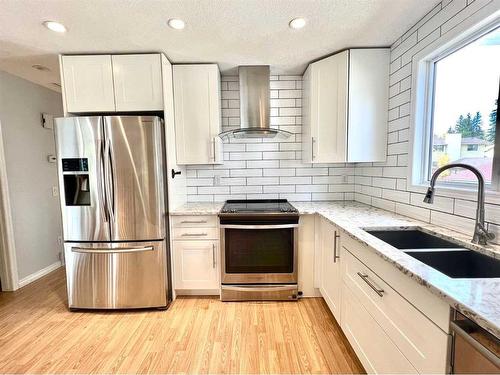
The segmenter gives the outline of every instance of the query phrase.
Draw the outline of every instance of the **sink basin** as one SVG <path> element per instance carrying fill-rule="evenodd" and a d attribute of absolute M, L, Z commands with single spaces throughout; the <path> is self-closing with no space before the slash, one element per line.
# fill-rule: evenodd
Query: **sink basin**
<path fill-rule="evenodd" d="M 454 249 L 452 250 L 413 250 L 405 251 L 405 253 L 431 267 L 439 271 L 452 278 L 500 278 L 500 260 L 490 257 L 468 249 Z"/>
<path fill-rule="evenodd" d="M 427 233 L 418 229 L 411 229 L 407 230 L 398 228 L 393 230 L 366 230 L 366 232 L 399 249 L 423 249 L 458 248 L 462 246 Z"/>

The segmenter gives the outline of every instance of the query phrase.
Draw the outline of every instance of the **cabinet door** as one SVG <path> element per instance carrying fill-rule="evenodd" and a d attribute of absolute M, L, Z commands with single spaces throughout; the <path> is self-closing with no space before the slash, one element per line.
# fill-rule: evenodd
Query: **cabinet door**
<path fill-rule="evenodd" d="M 174 241 L 174 253 L 175 261 L 174 266 L 175 282 L 174 289 L 217 289 L 220 287 L 219 282 L 219 245 L 218 241 L 193 240 L 191 241 Z"/>
<path fill-rule="evenodd" d="M 400 351 L 351 291 L 350 288 L 343 284 L 342 313 L 342 321 L 341 326 L 343 331 L 364 367 L 368 374 L 417 374 L 417 371 Z"/>
<path fill-rule="evenodd" d="M 388 98 L 390 49 L 386 48 L 377 49 L 350 49 L 349 74 L 349 101 L 348 162 L 360 162 L 385 161 L 387 150 Z"/>
<path fill-rule="evenodd" d="M 216 138 L 221 129 L 220 94 L 220 75 L 216 64 L 199 64 L 195 65 L 175 65 L 173 69 L 176 140 L 177 164 L 216 164 L 221 163 L 220 143 Z"/>
<path fill-rule="evenodd" d="M 339 254 L 338 232 L 336 227 L 324 219 L 322 219 L 321 239 L 322 243 L 322 260 L 321 283 L 320 291 L 327 304 L 338 322 L 340 322 L 340 309 L 341 287 L 340 259 Z"/>
<path fill-rule="evenodd" d="M 317 62 L 311 65 L 310 109 L 309 113 L 311 124 L 311 157 L 313 163 L 345 162 L 347 147 L 347 106 L 348 84 L 348 50 Z"/>
<path fill-rule="evenodd" d="M 65 99 L 65 111 L 73 113 L 84 112 L 111 112 L 115 111 L 112 64 L 111 55 L 90 55 L 86 56 L 62 56 L 62 66 L 63 88 Z"/>
<path fill-rule="evenodd" d="M 116 111 L 144 111 L 163 110 L 161 63 L 160 54 L 139 54 L 135 55 L 113 55 L 112 58 L 115 93 Z"/>

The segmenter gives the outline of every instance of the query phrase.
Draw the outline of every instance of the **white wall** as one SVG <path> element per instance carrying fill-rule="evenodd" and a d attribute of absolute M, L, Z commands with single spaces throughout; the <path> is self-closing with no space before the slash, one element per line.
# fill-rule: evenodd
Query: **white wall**
<path fill-rule="evenodd" d="M 294 201 L 354 200 L 354 165 L 342 164 L 302 164 L 301 138 L 302 122 L 301 111 L 302 99 L 302 76 L 271 76 L 270 86 L 271 90 L 271 126 L 294 133 L 287 139 L 234 139 L 224 145 L 224 164 L 215 166 L 187 166 L 188 201 L 223 201 L 227 199 L 271 199 L 282 198 Z M 240 124 L 239 82 L 237 76 L 223 76 L 221 84 L 222 110 L 222 121 L 223 131 L 238 128 Z M 214 175 L 220 177 L 220 185 L 216 187 Z"/>
<path fill-rule="evenodd" d="M 59 261 L 58 254 L 61 248 L 57 241 L 58 236 L 62 236 L 62 229 L 58 197 L 52 197 L 52 186 L 57 186 L 57 173 L 56 164 L 47 163 L 47 154 L 55 154 L 53 131 L 42 128 L 40 116 L 43 111 L 59 116 L 63 115 L 61 94 L 4 72 L 0 72 L 0 119 L 3 135 L 9 189 L 12 212 L 19 280 L 21 284 L 29 276 Z"/>
<path fill-rule="evenodd" d="M 455 27 L 487 5 L 492 4 L 497 0 L 446 0 L 439 4 L 394 43 L 391 49 L 390 88 L 388 136 L 388 161 L 383 163 L 363 163 L 355 166 L 355 200 L 404 215 L 469 234 L 473 232 L 476 202 L 473 196 L 471 200 L 454 197 L 437 196 L 433 205 L 423 203 L 424 194 L 412 192 L 407 189 L 407 182 L 411 126 L 410 117 L 412 85 L 413 80 L 412 71 L 413 57 L 424 48 L 448 33 L 453 33 Z M 486 204 L 486 219 L 490 224 L 490 229 L 496 233 L 497 242 L 500 238 L 500 204 Z"/>

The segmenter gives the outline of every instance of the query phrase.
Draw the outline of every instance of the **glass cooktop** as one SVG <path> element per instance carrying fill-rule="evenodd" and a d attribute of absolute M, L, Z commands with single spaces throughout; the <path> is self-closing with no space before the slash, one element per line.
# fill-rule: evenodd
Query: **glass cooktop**
<path fill-rule="evenodd" d="M 286 199 L 278 199 L 274 200 L 230 200 L 226 201 L 226 202 L 221 210 L 221 213 L 298 213 L 297 209 L 290 204 Z"/>

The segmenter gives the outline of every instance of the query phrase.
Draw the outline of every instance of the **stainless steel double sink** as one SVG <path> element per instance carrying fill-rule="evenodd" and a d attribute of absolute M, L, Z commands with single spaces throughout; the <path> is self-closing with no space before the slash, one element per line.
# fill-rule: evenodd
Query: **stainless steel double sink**
<path fill-rule="evenodd" d="M 491 257 L 466 248 L 458 244 L 428 233 L 418 228 L 407 229 L 395 228 L 381 230 L 377 229 L 365 229 L 366 232 L 374 236 L 411 256 L 427 265 L 452 278 L 500 278 L 500 260 Z"/>

